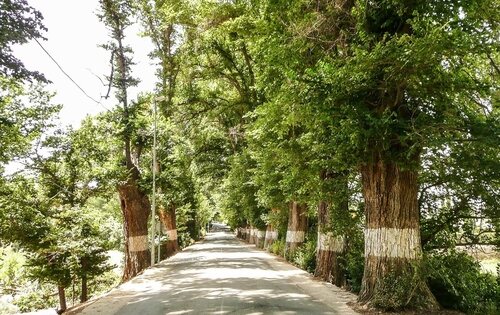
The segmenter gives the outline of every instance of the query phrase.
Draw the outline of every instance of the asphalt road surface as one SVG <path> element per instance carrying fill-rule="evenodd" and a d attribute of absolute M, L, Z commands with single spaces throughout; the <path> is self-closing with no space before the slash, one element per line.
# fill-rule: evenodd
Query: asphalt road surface
<path fill-rule="evenodd" d="M 324 282 L 314 280 L 305 272 L 289 264 L 274 256 L 238 240 L 232 234 L 220 232 L 208 234 L 205 240 L 187 248 L 183 251 L 147 270 L 141 275 L 113 290 L 105 296 L 92 302 L 76 313 L 89 315 L 104 314 L 139 315 L 174 314 L 338 314 L 357 314 L 345 304 L 356 299 L 353 295 Z"/>

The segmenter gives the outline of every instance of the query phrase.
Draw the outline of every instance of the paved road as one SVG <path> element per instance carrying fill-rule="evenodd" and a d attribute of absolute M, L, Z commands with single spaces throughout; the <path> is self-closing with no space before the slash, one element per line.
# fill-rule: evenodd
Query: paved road
<path fill-rule="evenodd" d="M 338 289 L 331 285 L 311 279 L 305 272 L 288 264 L 265 252 L 238 240 L 231 234 L 219 232 L 208 235 L 204 241 L 189 247 L 167 260 L 147 270 L 143 274 L 113 290 L 109 294 L 93 303 L 77 314 L 105 314 L 138 315 L 175 314 L 347 314 L 355 314 L 345 303 L 354 299 L 353 295 Z"/>

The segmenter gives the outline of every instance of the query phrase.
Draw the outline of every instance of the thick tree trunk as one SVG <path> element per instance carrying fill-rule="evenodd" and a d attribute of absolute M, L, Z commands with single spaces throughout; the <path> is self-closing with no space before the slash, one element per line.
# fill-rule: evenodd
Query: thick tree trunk
<path fill-rule="evenodd" d="M 303 204 L 299 204 L 295 201 L 290 203 L 289 210 L 288 225 L 287 229 L 286 242 L 286 255 L 288 256 L 292 255 L 295 250 L 304 243 L 305 238 L 305 234 L 307 227 L 307 221 L 306 206 Z"/>
<path fill-rule="evenodd" d="M 344 236 L 336 235 L 335 237 L 333 233 L 328 231 L 328 227 L 330 224 L 330 211 L 327 202 L 321 201 L 318 207 L 318 233 L 317 248 L 315 276 L 332 283 L 339 287 L 345 286 L 346 282 L 344 269 L 341 264 L 346 249 Z"/>
<path fill-rule="evenodd" d="M 167 209 L 160 207 L 159 216 L 160 214 L 160 220 L 165 228 L 167 236 L 167 240 L 162 246 L 162 251 L 160 254 L 162 259 L 166 259 L 174 254 L 179 251 L 178 239 L 176 225 L 176 209 L 174 205 L 170 205 Z"/>
<path fill-rule="evenodd" d="M 251 228 L 248 224 L 245 228 L 245 240 L 246 242 L 250 242 L 251 234 Z"/>
<path fill-rule="evenodd" d="M 250 226 L 250 232 L 249 243 L 251 244 L 255 244 L 256 233 L 256 229 L 252 226 Z"/>
<path fill-rule="evenodd" d="M 86 270 L 88 270 L 90 266 L 89 265 L 89 261 L 87 257 L 82 257 L 80 260 L 81 268 L 83 272 L 82 271 L 81 280 L 81 287 L 80 302 L 82 303 L 88 300 L 88 294 L 87 277 Z"/>
<path fill-rule="evenodd" d="M 366 221 L 365 238 L 365 265 L 359 301 L 364 304 L 371 302 L 374 297 L 382 288 L 381 284 L 388 275 L 397 276 L 414 272 L 413 264 L 418 263 L 422 255 L 420 233 L 419 210 L 417 202 L 418 183 L 417 178 L 417 172 L 412 170 L 404 170 L 395 164 L 386 162 L 379 159 L 374 162 L 366 165 L 361 168 Z M 432 308 L 437 307 L 437 302 L 424 281 L 418 281 L 413 287 L 413 292 L 409 292 L 408 303 L 410 303 L 413 296 L 424 299 L 427 307 Z"/>
<path fill-rule="evenodd" d="M 272 225 L 268 225 L 266 230 L 264 244 L 264 248 L 267 249 L 271 246 L 273 242 L 277 240 L 278 236 L 278 234 L 276 230 L 274 229 Z"/>
<path fill-rule="evenodd" d="M 134 180 L 129 180 L 127 183 L 118 187 L 122 213 L 124 218 L 125 254 L 125 262 L 122 281 L 126 281 L 130 279 L 146 268 L 150 266 L 151 261 L 150 252 L 148 244 L 148 227 L 147 223 L 150 212 L 150 203 L 147 195 L 140 191 L 139 187 Z"/>
<path fill-rule="evenodd" d="M 255 243 L 258 248 L 264 248 L 264 243 L 266 231 L 264 230 L 257 230 L 256 239 L 256 243 Z"/>
<path fill-rule="evenodd" d="M 81 288 L 80 303 L 86 302 L 88 299 L 88 292 L 87 277 L 84 273 L 81 278 Z"/>
<path fill-rule="evenodd" d="M 59 309 L 56 313 L 61 314 L 65 312 L 67 308 L 65 290 L 64 286 L 59 285 L 58 288 L 59 305 Z"/>

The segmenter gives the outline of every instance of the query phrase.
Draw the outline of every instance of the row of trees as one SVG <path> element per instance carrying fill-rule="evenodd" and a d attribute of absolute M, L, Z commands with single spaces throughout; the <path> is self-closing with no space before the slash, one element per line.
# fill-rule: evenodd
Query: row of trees
<path fill-rule="evenodd" d="M 20 177 L 2 177 L 2 241 L 18 243 L 50 260 L 59 242 L 73 255 L 78 252 L 66 244 L 71 238 L 57 236 L 57 226 L 73 227 L 86 216 L 81 210 L 94 196 L 112 200 L 117 193 L 123 221 L 125 262 L 122 280 L 126 281 L 150 265 L 148 227 L 153 166 L 157 170 L 158 214 L 168 233 L 162 252 L 168 256 L 196 237 L 215 212 L 219 212 L 235 227 L 253 227 L 257 241 L 263 243 L 265 229 L 270 238 L 285 240 L 288 257 L 304 251 L 303 243 L 314 239 L 315 274 L 342 287 L 360 277 L 360 303 L 392 308 L 394 296 L 386 293 L 397 283 L 405 283 L 399 307 L 438 307 L 421 267 L 424 253 L 465 244 L 498 244 L 499 134 L 497 42 L 500 7 L 496 0 L 452 1 L 380 1 L 328 0 L 266 1 L 100 0 L 99 18 L 109 29 L 110 41 L 103 46 L 111 55 L 109 86 L 116 93 L 117 108 L 86 120 L 78 130 L 56 134 L 47 120 L 57 111 L 42 88 L 31 87 L 35 107 L 25 108 L 21 82 L 44 79 L 40 74 L 25 69 L 20 62 L 0 64 L 2 83 L 1 161 L 5 163 L 15 158 L 25 162 L 28 172 Z M 128 92 L 139 80 L 132 75 L 133 48 L 127 45 L 126 28 L 137 21 L 155 46 L 149 57 L 157 63 L 158 88 L 131 99 Z M 3 2 L 1 19 L 20 19 L 13 38 L 1 38 L 3 47 L 42 35 L 41 15 L 21 0 Z M 68 272 L 84 281 L 81 268 L 91 265 L 101 272 L 104 265 L 78 253 L 78 268 Z M 153 123 L 158 125 L 158 161 L 155 166 L 152 159 Z M 54 269 L 62 292 L 67 283 L 61 270 Z M 80 238 L 94 234 L 83 223 Z M 40 243 L 37 248 L 28 247 L 49 236 L 54 240 Z M 17 188 L 19 199 L 9 197 L 21 183 L 27 188 Z M 154 121 L 153 104 L 158 106 L 159 118 Z M 107 246 L 96 241 L 99 254 Z M 9 50 L 2 50 L 13 60 Z M 69 266 L 66 259 L 59 265 Z"/>
<path fill-rule="evenodd" d="M 176 75 L 172 119 L 185 129 L 185 135 L 196 143 L 205 142 L 210 152 L 197 152 L 200 158 L 208 157 L 226 171 L 218 172 L 206 166 L 212 182 L 218 183 L 212 197 L 234 227 L 251 226 L 259 231 L 279 229 L 289 252 L 296 250 L 312 230 L 318 240 L 316 274 L 339 284 L 345 283 L 342 258 L 357 239 L 363 239 L 363 249 L 351 247 L 364 258 L 359 302 L 391 308 L 393 295 L 387 293 L 394 283 L 405 282 L 406 294 L 398 307 L 438 308 L 438 304 L 421 272 L 424 254 L 434 249 L 451 249 L 458 245 L 486 244 L 498 245 L 498 205 L 498 50 L 494 43 L 498 32 L 499 5 L 494 1 L 447 1 L 418 3 L 414 1 L 233 1 L 229 3 L 173 3 L 155 2 L 157 10 L 169 13 L 181 42 L 174 57 L 180 70 Z"/>

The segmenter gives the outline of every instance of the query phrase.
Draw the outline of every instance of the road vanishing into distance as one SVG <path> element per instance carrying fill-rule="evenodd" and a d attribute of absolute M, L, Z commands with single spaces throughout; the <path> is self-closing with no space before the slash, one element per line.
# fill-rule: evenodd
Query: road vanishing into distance
<path fill-rule="evenodd" d="M 174 256 L 148 269 L 141 275 L 121 285 L 99 299 L 92 301 L 83 309 L 75 310 L 69 314 L 91 315 L 104 314 L 137 315 L 176 314 L 347 314 L 357 314 L 348 307 L 346 303 L 355 300 L 355 296 L 324 282 L 314 280 L 305 272 L 262 250 L 238 240 L 232 233 L 217 232 L 208 234 L 204 240 L 185 249 Z"/>

